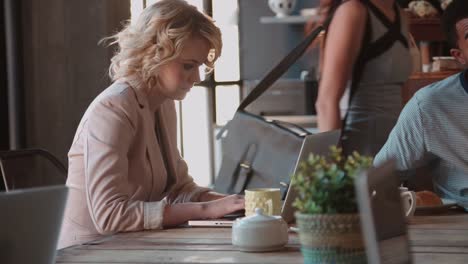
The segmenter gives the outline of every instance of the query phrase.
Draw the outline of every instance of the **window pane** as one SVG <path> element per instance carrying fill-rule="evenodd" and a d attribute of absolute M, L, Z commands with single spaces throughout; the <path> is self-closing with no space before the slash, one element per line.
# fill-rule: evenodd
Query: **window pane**
<path fill-rule="evenodd" d="M 137 18 L 142 11 L 144 7 L 143 4 L 143 0 L 132 0 L 130 4 L 131 4 L 131 19 L 134 20 Z"/>
<path fill-rule="evenodd" d="M 211 124 L 209 120 L 208 97 L 208 92 L 206 87 L 194 86 L 187 95 L 187 97 L 181 102 L 182 106 L 182 134 L 184 155 L 183 155 L 188 165 L 189 173 L 194 179 L 196 183 L 202 186 L 208 186 L 211 182 L 211 165 L 210 150 L 211 146 L 210 141 L 210 134 Z"/>
<path fill-rule="evenodd" d="M 240 99 L 240 87 L 237 85 L 228 85 L 224 86 L 216 86 L 216 122 L 218 125 L 222 125 L 226 124 L 229 120 L 231 120 L 236 110 L 239 105 Z"/>
<path fill-rule="evenodd" d="M 157 2 L 159 0 L 146 0 L 146 6 L 149 6 Z"/>
<path fill-rule="evenodd" d="M 236 81 L 240 79 L 239 58 L 239 37 L 237 21 L 238 5 L 237 0 L 213 0 L 213 18 L 217 26 L 222 30 L 223 50 L 221 56 L 216 63 L 215 68 L 215 81 Z"/>
<path fill-rule="evenodd" d="M 213 18 L 217 23 L 225 25 L 237 25 L 237 19 L 238 5 L 237 0 L 212 0 L 213 16 Z"/>
<path fill-rule="evenodd" d="M 239 51 L 238 26 L 220 26 L 221 32 L 222 30 L 223 49 L 221 57 L 218 60 L 215 65 L 215 71 L 214 73 L 215 81 L 219 82 L 226 81 L 238 81 L 240 77 L 239 58 Z"/>

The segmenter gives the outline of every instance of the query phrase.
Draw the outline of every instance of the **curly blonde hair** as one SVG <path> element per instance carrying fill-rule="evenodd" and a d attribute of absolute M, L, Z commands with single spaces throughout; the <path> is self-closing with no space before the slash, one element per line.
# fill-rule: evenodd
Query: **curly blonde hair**
<path fill-rule="evenodd" d="M 111 60 L 109 75 L 112 80 L 124 79 L 138 88 L 150 89 L 157 85 L 158 73 L 162 66 L 179 57 L 183 47 L 191 37 L 201 37 L 209 43 L 210 49 L 205 65 L 211 70 L 214 63 L 221 53 L 222 46 L 221 33 L 218 27 L 214 25 L 213 20 L 199 11 L 193 6 L 182 0 L 161 0 L 145 9 L 134 23 L 128 23 L 123 30 L 112 36 L 103 40 L 111 40 L 110 45 L 117 44 L 118 50 Z"/>

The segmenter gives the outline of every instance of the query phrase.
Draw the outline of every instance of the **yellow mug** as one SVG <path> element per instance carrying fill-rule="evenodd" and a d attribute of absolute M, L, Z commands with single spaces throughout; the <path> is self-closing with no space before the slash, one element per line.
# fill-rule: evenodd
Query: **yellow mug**
<path fill-rule="evenodd" d="M 281 194 L 279 188 L 258 188 L 254 189 L 249 189 L 245 190 L 245 214 L 246 216 L 254 214 L 256 208 L 262 208 L 264 213 L 268 215 L 280 215 L 281 209 Z"/>

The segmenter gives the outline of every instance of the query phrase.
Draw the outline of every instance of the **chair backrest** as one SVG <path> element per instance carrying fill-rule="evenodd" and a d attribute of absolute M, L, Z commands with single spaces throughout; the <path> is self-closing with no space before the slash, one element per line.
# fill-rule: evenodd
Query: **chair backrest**
<path fill-rule="evenodd" d="M 60 184 L 64 184 L 67 176 L 67 169 L 56 157 L 49 152 L 43 149 L 23 149 L 19 150 L 12 150 L 0 151 L 0 171 L 2 176 L 3 188 L 7 191 L 15 189 L 36 187 Z"/>
<path fill-rule="evenodd" d="M 0 263 L 5 264 L 18 264 L 23 263 L 46 264 L 55 263 L 56 249 L 63 218 L 64 211 L 68 192 L 68 187 L 61 185 L 47 187 L 23 189 L 7 192 L 0 192 L 0 212 L 2 212 L 0 219 Z"/>

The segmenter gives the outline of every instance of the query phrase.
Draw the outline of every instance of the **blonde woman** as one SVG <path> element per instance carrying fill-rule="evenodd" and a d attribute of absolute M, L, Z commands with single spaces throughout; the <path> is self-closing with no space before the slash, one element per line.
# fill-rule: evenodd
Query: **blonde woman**
<path fill-rule="evenodd" d="M 174 100 L 182 100 L 194 84 L 200 81 L 199 68 L 202 64 L 211 67 L 220 54 L 222 46 L 220 30 L 215 26 L 210 18 L 197 11 L 194 7 L 181 0 L 162 0 L 144 10 L 136 22 L 131 24 L 111 38 L 119 48 L 112 60 L 110 68 L 110 76 L 114 83 L 99 95 L 88 108 L 79 125 L 69 153 L 69 171 L 67 183 L 70 191 L 58 248 L 70 246 L 99 238 L 104 235 L 122 232 L 164 228 L 179 225 L 191 219 L 216 218 L 244 208 L 244 198 L 237 195 L 226 196 L 198 186 L 188 174 L 186 164 L 178 152 L 176 138 L 176 116 Z"/>

